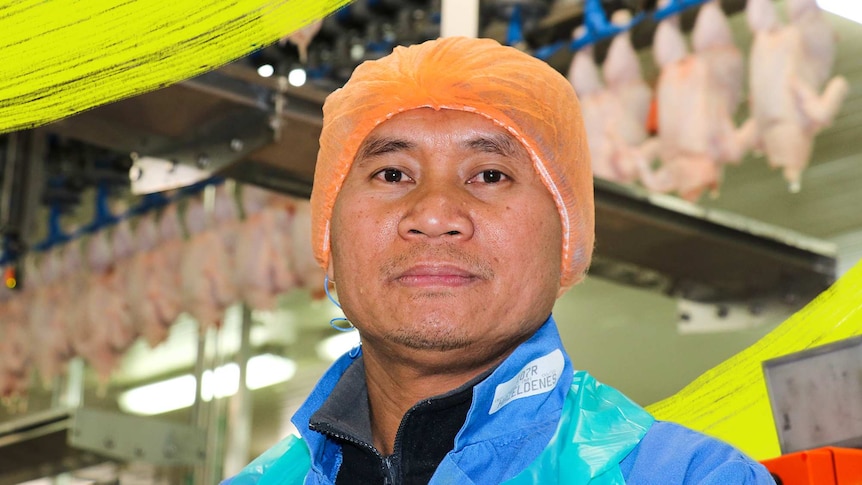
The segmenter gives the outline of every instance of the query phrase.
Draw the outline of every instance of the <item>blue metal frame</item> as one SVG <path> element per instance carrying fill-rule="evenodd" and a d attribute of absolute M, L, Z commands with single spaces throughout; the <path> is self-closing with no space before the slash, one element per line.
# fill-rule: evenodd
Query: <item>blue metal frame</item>
<path fill-rule="evenodd" d="M 571 51 L 575 51 L 628 30 L 647 18 L 647 14 L 641 12 L 624 25 L 617 25 L 610 22 L 601 4 L 601 0 L 586 0 L 584 11 L 584 17 L 583 24 L 586 30 L 583 35 L 570 41 L 561 41 L 535 49 L 534 56 L 543 60 L 547 60 L 561 49 L 567 45 Z M 700 6 L 710 0 L 669 0 L 669 4 L 652 12 L 649 17 L 658 22 L 678 14 L 688 9 Z"/>

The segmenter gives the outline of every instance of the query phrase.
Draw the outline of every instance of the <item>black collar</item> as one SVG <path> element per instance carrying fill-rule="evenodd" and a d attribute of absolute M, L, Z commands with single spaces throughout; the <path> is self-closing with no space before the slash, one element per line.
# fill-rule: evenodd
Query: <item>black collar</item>
<path fill-rule="evenodd" d="M 358 483 L 371 484 L 377 483 L 396 484 L 427 484 L 443 457 L 453 448 L 455 437 L 463 425 L 472 402 L 473 387 L 490 375 L 493 369 L 483 373 L 460 387 L 444 394 L 418 402 L 403 417 L 396 436 L 393 454 L 385 458 L 373 445 L 364 361 L 361 356 L 348 367 L 324 403 L 310 418 L 309 428 L 326 435 L 340 443 L 342 447 L 342 464 L 335 483 L 342 485 Z"/>

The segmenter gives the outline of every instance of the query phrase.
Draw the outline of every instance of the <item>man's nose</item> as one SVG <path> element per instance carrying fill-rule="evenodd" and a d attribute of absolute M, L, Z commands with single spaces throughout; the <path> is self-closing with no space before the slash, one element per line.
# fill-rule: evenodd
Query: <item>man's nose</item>
<path fill-rule="evenodd" d="M 404 239 L 424 238 L 468 239 L 472 237 L 474 228 L 472 218 L 470 214 L 468 196 L 463 189 L 442 183 L 435 183 L 427 182 L 418 186 L 407 195 L 404 200 L 406 206 L 399 224 L 399 233 Z"/>

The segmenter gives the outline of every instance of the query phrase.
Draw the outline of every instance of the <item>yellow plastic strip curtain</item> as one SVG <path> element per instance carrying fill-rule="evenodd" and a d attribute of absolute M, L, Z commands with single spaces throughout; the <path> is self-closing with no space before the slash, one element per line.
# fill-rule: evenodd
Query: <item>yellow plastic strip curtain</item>
<path fill-rule="evenodd" d="M 763 361 L 862 334 L 862 263 L 859 263 L 830 288 L 785 322 L 747 349 L 705 373 L 674 396 L 647 407 L 657 419 L 676 422 L 732 443 L 753 457 L 760 460 L 778 456 L 780 451 L 762 369 Z"/>
<path fill-rule="evenodd" d="M 102 104 L 150 91 L 211 70 L 259 49 L 347 4 L 348 0 L 6 0 L 0 3 L 0 133 L 38 126 Z"/>

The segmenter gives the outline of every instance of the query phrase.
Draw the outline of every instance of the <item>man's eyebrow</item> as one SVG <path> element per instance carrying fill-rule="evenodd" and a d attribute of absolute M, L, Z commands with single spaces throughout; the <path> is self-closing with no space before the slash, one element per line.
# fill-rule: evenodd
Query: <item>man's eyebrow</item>
<path fill-rule="evenodd" d="M 407 140 L 392 138 L 368 138 L 362 145 L 357 153 L 355 160 L 360 160 L 392 152 L 403 151 L 410 150 L 416 148 L 416 144 Z"/>
<path fill-rule="evenodd" d="M 493 134 L 495 135 L 482 136 L 466 140 L 463 144 L 466 148 L 488 153 L 497 154 L 506 157 L 513 157 L 520 152 L 517 142 L 512 137 L 505 134 Z"/>

